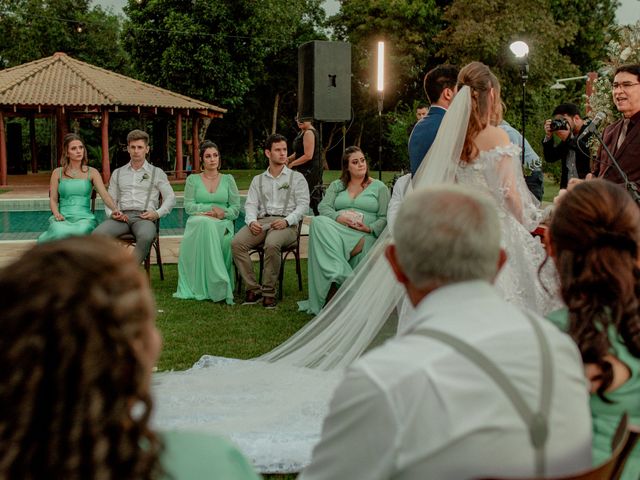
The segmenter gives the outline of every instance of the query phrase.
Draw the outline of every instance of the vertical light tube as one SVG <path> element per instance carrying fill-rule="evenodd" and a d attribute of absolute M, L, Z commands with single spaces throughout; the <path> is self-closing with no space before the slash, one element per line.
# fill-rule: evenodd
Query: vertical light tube
<path fill-rule="evenodd" d="M 384 44 L 383 40 L 378 42 L 377 57 L 377 92 L 383 92 L 384 88 Z"/>

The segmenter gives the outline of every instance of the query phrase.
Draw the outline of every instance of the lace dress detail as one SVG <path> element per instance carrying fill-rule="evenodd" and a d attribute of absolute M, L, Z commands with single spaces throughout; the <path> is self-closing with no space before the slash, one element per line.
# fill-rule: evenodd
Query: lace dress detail
<path fill-rule="evenodd" d="M 496 286 L 506 301 L 520 307 L 530 309 L 540 314 L 544 315 L 560 307 L 561 302 L 558 296 L 557 275 L 551 261 L 547 262 L 538 276 L 538 269 L 546 257 L 546 253 L 539 239 L 529 234 L 539 223 L 541 215 L 537 201 L 529 192 L 524 181 L 519 160 L 520 148 L 514 145 L 499 147 L 492 150 L 480 152 L 479 156 L 470 164 L 460 163 L 456 173 L 456 183 L 467 185 L 491 195 L 497 203 L 502 235 L 501 243 L 507 253 L 508 259 L 497 279 Z"/>
<path fill-rule="evenodd" d="M 343 369 L 327 371 L 289 366 L 281 363 L 241 360 L 205 355 L 191 369 L 180 372 L 154 373 L 152 388 L 154 401 L 153 426 L 160 430 L 183 430 L 216 433 L 227 437 L 240 448 L 259 472 L 277 472 L 288 473 L 300 471 L 310 462 L 312 448 L 319 440 L 323 418 L 327 415 L 330 398 L 343 374 Z"/>

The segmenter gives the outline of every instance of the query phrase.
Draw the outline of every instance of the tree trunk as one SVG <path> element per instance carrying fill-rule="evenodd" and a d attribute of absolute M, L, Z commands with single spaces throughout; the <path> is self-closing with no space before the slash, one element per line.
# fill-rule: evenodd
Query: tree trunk
<path fill-rule="evenodd" d="M 278 91 L 275 96 L 273 109 L 272 122 L 271 134 L 272 134 L 276 133 L 277 125 L 278 111 L 279 109 L 280 95 Z"/>
<path fill-rule="evenodd" d="M 248 143 L 247 160 L 248 168 L 253 169 L 255 165 L 255 156 L 254 147 L 255 149 L 254 140 L 254 133 L 252 128 L 249 128 L 248 133 Z"/>
<path fill-rule="evenodd" d="M 355 145 L 356 146 L 360 147 L 363 133 L 364 129 L 364 125 L 365 124 L 361 123 L 359 132 L 356 138 Z"/>
<path fill-rule="evenodd" d="M 325 170 L 329 170 L 329 166 L 327 160 L 327 153 L 329 148 L 332 147 L 333 139 L 334 138 L 337 127 L 338 124 L 334 123 L 330 132 L 330 134 L 325 146 L 322 151 L 322 155 L 323 169 Z"/>
<path fill-rule="evenodd" d="M 201 143 L 205 140 L 207 131 L 212 120 L 211 118 L 207 117 L 203 117 L 200 122 L 199 137 L 200 143 Z"/>

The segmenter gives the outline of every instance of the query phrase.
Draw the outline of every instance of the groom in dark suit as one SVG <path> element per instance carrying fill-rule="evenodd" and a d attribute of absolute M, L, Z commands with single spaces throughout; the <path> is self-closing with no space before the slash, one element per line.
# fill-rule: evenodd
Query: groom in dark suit
<path fill-rule="evenodd" d="M 640 64 L 630 64 L 618 67 L 615 73 L 613 84 L 613 100 L 618 110 L 624 117 L 608 127 L 603 132 L 603 140 L 630 181 L 640 183 Z M 623 183 L 622 178 L 616 168 L 611 163 L 605 151 L 601 148 L 598 155 L 598 163 L 595 168 L 596 173 L 601 177 L 616 183 Z"/>
<path fill-rule="evenodd" d="M 412 176 L 416 173 L 424 157 L 433 143 L 443 118 L 455 94 L 458 73 L 458 69 L 451 65 L 440 65 L 428 72 L 424 79 L 424 89 L 431 106 L 426 116 L 417 122 L 412 131 L 409 140 L 409 148 L 410 168 Z"/>

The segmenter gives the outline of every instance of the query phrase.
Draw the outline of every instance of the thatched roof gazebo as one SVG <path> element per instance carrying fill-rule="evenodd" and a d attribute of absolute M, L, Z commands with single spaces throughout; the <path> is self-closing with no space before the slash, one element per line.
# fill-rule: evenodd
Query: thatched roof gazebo
<path fill-rule="evenodd" d="M 51 56 L 0 71 L 0 185 L 7 185 L 7 140 L 5 130 L 5 118 L 15 116 L 34 118 L 38 116 L 55 116 L 58 159 L 62 150 L 62 138 L 67 131 L 70 118 L 91 117 L 98 122 L 101 129 L 102 163 L 102 175 L 106 182 L 110 176 L 109 143 L 109 113 L 131 113 L 169 116 L 175 118 L 176 128 L 176 175 L 183 173 L 182 134 L 184 117 L 192 118 L 194 171 L 199 169 L 198 146 L 199 121 L 223 116 L 226 110 L 80 61 L 59 52 Z M 32 121 L 30 130 L 33 171 L 37 168 L 35 157 L 35 133 Z"/>

